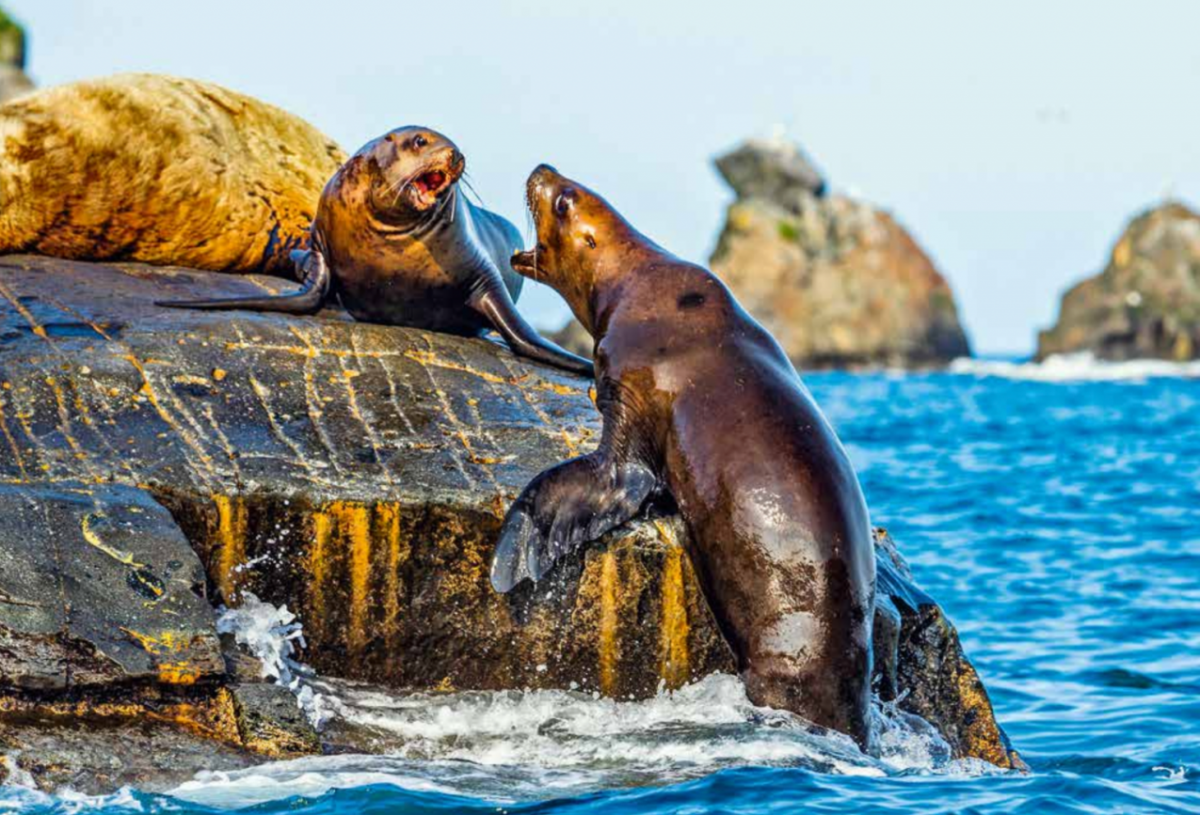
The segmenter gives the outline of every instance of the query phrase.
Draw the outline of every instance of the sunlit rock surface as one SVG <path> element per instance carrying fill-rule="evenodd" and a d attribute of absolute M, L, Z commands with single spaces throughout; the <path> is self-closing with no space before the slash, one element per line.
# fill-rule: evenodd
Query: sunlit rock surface
<path fill-rule="evenodd" d="M 1169 201 L 1135 216 L 1120 236 L 1103 271 L 1073 286 L 1064 294 L 1057 323 L 1039 335 L 1038 359 L 1057 354 L 1090 351 L 1095 357 L 1108 360 L 1163 359 L 1182 362 L 1200 358 L 1200 216 L 1181 202 Z"/>
<path fill-rule="evenodd" d="M 209 603 L 235 605 L 246 591 L 297 612 L 305 627 L 304 661 L 323 674 L 415 689 L 577 688 L 640 698 L 734 665 L 695 581 L 679 519 L 669 515 L 637 522 L 563 565 L 541 585 L 500 597 L 487 583 L 491 551 L 505 508 L 527 482 L 551 464 L 593 448 L 600 424 L 589 396 L 590 381 L 520 361 L 495 342 L 351 322 L 334 310 L 315 317 L 165 310 L 152 305 L 153 299 L 279 291 L 293 285 L 280 280 L 11 256 L 0 259 L 0 481 L 12 496 L 48 496 L 47 548 L 94 561 L 96 585 L 117 587 L 78 618 L 94 620 L 83 641 L 89 653 L 118 654 L 122 673 L 96 674 L 92 687 L 73 691 L 54 660 L 36 648 L 0 656 L 1 712 L 46 715 L 60 697 L 30 694 L 31 682 L 80 702 L 79 714 L 191 722 L 192 731 L 270 756 L 316 749 L 315 741 L 278 718 L 277 703 L 243 691 L 220 667 L 184 539 L 208 576 Z M 944 619 L 936 643 L 914 634 L 931 613 L 922 600 L 909 615 L 891 606 L 894 634 L 883 647 L 881 681 L 903 692 L 907 682 L 938 682 L 900 704 L 942 725 L 955 751 L 1007 765 L 1009 757 L 982 686 L 943 681 L 971 669 Z M 174 683 L 156 643 L 169 628 L 144 621 L 165 600 L 142 593 L 142 579 L 187 606 L 189 684 Z M 27 529 L 37 518 L 0 529 L 0 556 L 29 557 Z M 27 612 L 0 599 L 0 631 Z M 0 738 L 15 739 L 12 721 L 0 714 Z M 71 572 L 44 564 L 38 581 Z M 907 574 L 895 582 L 918 596 Z M 19 600 L 21 585 L 5 586 Z"/>

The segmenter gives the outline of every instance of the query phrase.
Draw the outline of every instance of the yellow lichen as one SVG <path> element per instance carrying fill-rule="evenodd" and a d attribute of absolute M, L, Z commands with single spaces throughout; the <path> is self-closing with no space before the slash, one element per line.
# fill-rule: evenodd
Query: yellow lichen
<path fill-rule="evenodd" d="M 228 605 L 233 605 L 238 601 L 237 592 L 243 578 L 240 572 L 246 561 L 246 508 L 243 499 L 214 494 L 213 500 L 218 512 L 217 547 L 217 587 L 223 601 Z"/>
<path fill-rule="evenodd" d="M 326 610 L 326 585 L 329 572 L 327 560 L 334 526 L 332 516 L 324 512 L 318 511 L 313 513 L 314 532 L 308 560 L 308 570 L 311 578 L 310 587 L 310 614 L 306 616 L 305 622 L 314 641 L 320 641 L 323 633 Z"/>
<path fill-rule="evenodd" d="M 371 549 L 370 516 L 365 506 L 343 502 L 334 502 L 329 509 L 337 520 L 340 543 L 348 550 L 350 567 L 349 596 L 349 626 L 347 634 L 347 643 L 351 656 L 356 660 L 360 658 L 367 642 L 367 616 L 369 612 L 369 595 L 371 571 Z"/>
<path fill-rule="evenodd" d="M 660 534 L 668 544 L 662 575 L 661 596 L 662 607 L 660 625 L 660 675 L 669 689 L 677 689 L 689 680 L 689 660 L 688 645 L 689 625 L 683 579 L 683 552 L 668 529 L 656 521 Z"/>
<path fill-rule="evenodd" d="M 609 696 L 614 692 L 617 682 L 618 645 L 617 640 L 618 620 L 618 566 L 615 553 L 607 550 L 601 557 L 600 594 L 600 627 L 598 641 L 598 649 L 600 690 Z"/>

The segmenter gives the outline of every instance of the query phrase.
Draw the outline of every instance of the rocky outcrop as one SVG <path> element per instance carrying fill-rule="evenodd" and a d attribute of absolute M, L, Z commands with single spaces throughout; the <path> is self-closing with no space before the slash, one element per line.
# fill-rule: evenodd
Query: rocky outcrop
<path fill-rule="evenodd" d="M 29 92 L 35 87 L 25 72 L 27 47 L 25 30 L 5 12 L 0 9 L 0 104 Z"/>
<path fill-rule="evenodd" d="M 327 675 L 417 689 L 587 688 L 618 696 L 642 697 L 734 665 L 691 571 L 686 533 L 676 516 L 661 514 L 615 531 L 538 586 L 500 597 L 487 582 L 492 545 L 507 505 L 533 476 L 556 461 L 590 450 L 599 437 L 599 420 L 588 396 L 591 382 L 518 360 L 498 343 L 348 321 L 339 311 L 306 318 L 265 314 L 166 311 L 151 305 L 155 299 L 281 291 L 293 285 L 276 279 L 11 256 L 0 259 L 0 484 L 3 573 L 7 602 L 0 602 L 0 741 L 19 745 L 20 760 L 36 766 L 39 731 L 19 724 L 37 716 L 64 723 L 99 716 L 120 736 L 130 723 L 174 723 L 228 746 L 231 764 L 250 754 L 287 755 L 319 748 L 318 740 L 287 720 L 278 697 L 244 682 L 256 674 L 226 653 L 222 668 L 208 604 L 235 604 L 248 593 L 298 612 L 305 628 L 304 661 Z M 942 724 L 955 750 L 1010 766 L 1010 757 L 983 690 L 946 677 L 975 676 L 943 618 L 935 638 L 917 635 L 940 610 L 897 570 L 903 601 L 881 602 L 880 684 L 908 694 L 901 705 Z M 54 545 L 30 546 L 29 528 Z M 908 684 L 936 682 L 918 694 Z M 61 570 L 56 558 L 79 561 Z"/>
<path fill-rule="evenodd" d="M 752 142 L 717 160 L 717 167 L 739 196 L 728 210 L 727 219 L 710 262 L 713 270 L 727 282 L 743 306 L 768 329 L 800 368 L 937 365 L 971 353 L 949 286 L 913 238 L 887 212 L 844 195 L 823 195 L 824 183 L 814 171 L 802 172 L 803 156 L 784 145 Z"/>
<path fill-rule="evenodd" d="M 1140 214 L 1129 223 L 1113 249 L 1104 271 L 1075 285 L 1064 294 L 1057 323 L 1039 335 L 1037 356 L 1041 360 L 1051 355 L 1087 351 L 1102 359 L 1117 360 L 1148 358 L 1184 361 L 1200 358 L 1200 216 L 1181 202 L 1168 201 Z"/>

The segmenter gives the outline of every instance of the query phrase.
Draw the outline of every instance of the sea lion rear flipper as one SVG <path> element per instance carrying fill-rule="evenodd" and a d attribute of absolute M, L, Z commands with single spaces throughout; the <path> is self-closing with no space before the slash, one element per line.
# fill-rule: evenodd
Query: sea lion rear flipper
<path fill-rule="evenodd" d="M 506 593 L 527 577 L 537 581 L 558 560 L 635 516 L 657 485 L 657 479 L 648 467 L 636 461 L 616 461 L 598 452 L 570 460 L 543 472 L 528 485 L 509 510 L 499 536 L 492 564 L 491 581 L 496 591 Z"/>
<path fill-rule="evenodd" d="M 155 304 L 162 307 L 211 310 L 234 309 L 281 312 L 295 314 L 312 314 L 320 309 L 329 289 L 332 277 L 328 265 L 320 251 L 313 250 L 295 250 L 290 255 L 301 273 L 302 285 L 298 291 L 289 294 L 260 297 L 208 299 L 184 301 L 156 301 Z"/>
<path fill-rule="evenodd" d="M 515 354 L 571 372 L 589 377 L 595 376 L 592 362 L 569 352 L 542 337 L 517 311 L 515 305 L 505 292 L 502 284 L 497 281 L 496 285 L 483 288 L 469 300 L 469 305 L 484 316 L 503 337 Z"/>

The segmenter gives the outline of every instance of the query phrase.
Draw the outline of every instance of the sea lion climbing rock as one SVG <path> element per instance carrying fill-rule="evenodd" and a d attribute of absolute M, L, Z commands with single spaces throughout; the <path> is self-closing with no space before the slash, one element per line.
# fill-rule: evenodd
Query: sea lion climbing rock
<path fill-rule="evenodd" d="M 722 282 L 707 270 L 674 257 L 638 232 L 598 195 L 543 164 L 529 177 L 527 194 L 537 231 L 537 249 L 513 257 L 513 267 L 556 288 L 596 341 L 598 407 L 605 421 L 599 449 L 543 472 L 528 485 L 509 510 L 498 539 L 492 573 L 493 587 L 504 593 L 526 578 L 539 579 L 556 561 L 634 516 L 657 493 L 670 492 L 690 531 L 690 556 L 718 624 L 731 646 L 752 702 L 792 710 L 817 724 L 850 734 L 867 750 L 873 742 L 869 717 L 875 565 L 868 513 L 856 475 L 841 444 L 777 342 L 741 308 Z"/>
<path fill-rule="evenodd" d="M 0 252 L 30 252 L 68 259 L 131 260 L 228 272 L 291 272 L 290 250 L 305 247 L 322 187 L 346 157 L 333 141 L 299 118 L 276 107 L 210 83 L 159 75 L 126 74 L 48 88 L 0 105 Z"/>
<path fill-rule="evenodd" d="M 469 202 L 458 186 L 466 160 L 453 141 L 429 128 L 412 126 L 395 129 L 368 143 L 339 169 L 324 189 L 312 231 L 312 250 L 293 252 L 302 288 L 288 295 L 209 300 L 166 301 L 163 305 L 186 308 L 222 309 L 231 308 L 309 314 L 334 297 L 358 320 L 474 336 L 494 327 L 516 354 L 590 377 L 592 362 L 567 352 L 543 338 L 520 315 L 514 304 L 524 280 L 509 267 L 509 258 L 523 246 L 518 230 L 502 217 Z"/>

